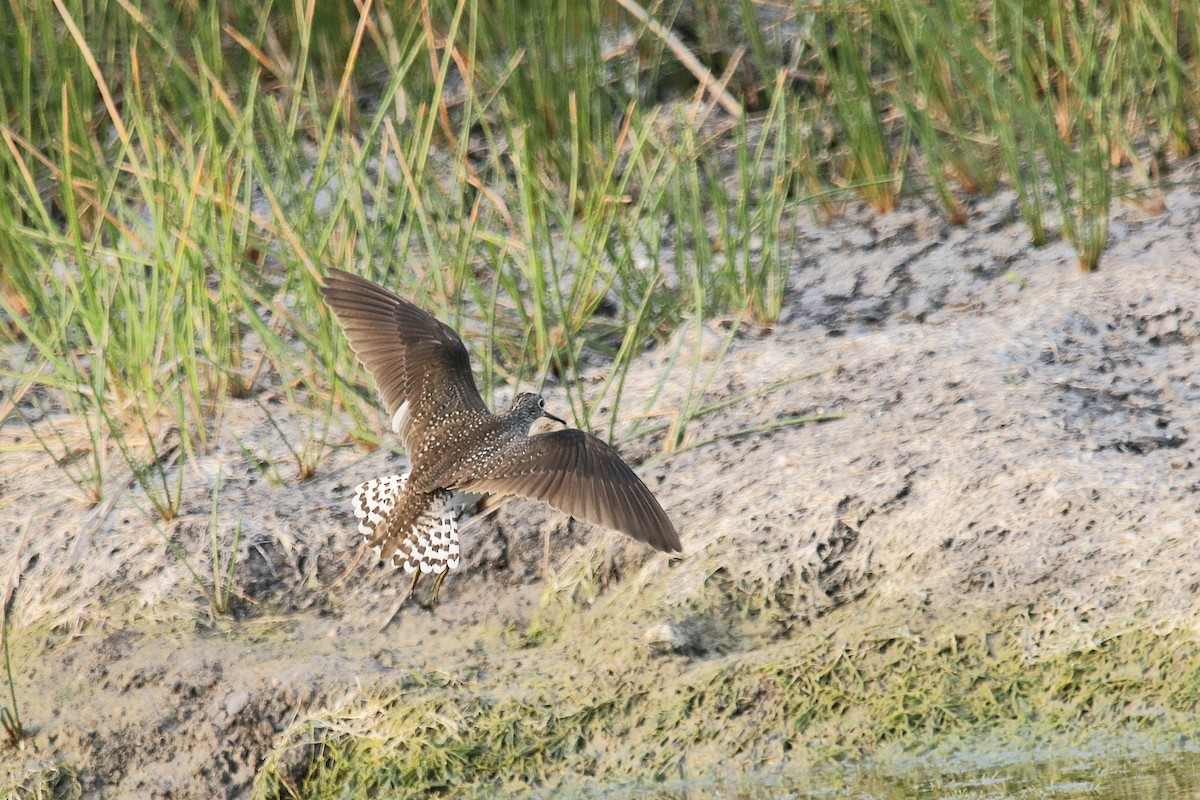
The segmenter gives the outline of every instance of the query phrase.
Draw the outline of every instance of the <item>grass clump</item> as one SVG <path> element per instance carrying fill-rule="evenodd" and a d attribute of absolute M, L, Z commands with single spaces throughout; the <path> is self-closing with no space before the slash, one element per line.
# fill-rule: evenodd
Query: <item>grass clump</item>
<path fill-rule="evenodd" d="M 75 800 L 84 796 L 82 785 L 76 773 L 72 768 L 63 766 L 47 766 L 39 769 L 7 786 L 0 786 L 0 791 L 4 791 L 4 796 L 16 800 Z"/>
<path fill-rule="evenodd" d="M 552 687 L 533 688 L 518 695 L 499 695 L 446 675 L 412 674 L 400 679 L 401 690 L 391 695 L 353 699 L 323 715 L 297 723 L 285 736 L 285 743 L 270 755 L 254 786 L 256 797 L 327 797 L 424 796 L 431 792 L 483 795 L 495 791 L 510 792 L 540 784 L 563 760 L 584 764 L 595 757 L 586 751 L 591 733 L 603 728 L 617 706 L 629 706 L 615 689 L 587 700 L 565 697 Z"/>
<path fill-rule="evenodd" d="M 5 681 L 8 697 L 5 703 L 0 705 L 0 727 L 4 732 L 7 744 L 14 747 L 22 745 L 26 735 L 25 727 L 20 714 L 12 665 L 9 639 L 10 615 L 6 608 L 3 620 L 0 624 L 0 635 L 3 649 Z"/>

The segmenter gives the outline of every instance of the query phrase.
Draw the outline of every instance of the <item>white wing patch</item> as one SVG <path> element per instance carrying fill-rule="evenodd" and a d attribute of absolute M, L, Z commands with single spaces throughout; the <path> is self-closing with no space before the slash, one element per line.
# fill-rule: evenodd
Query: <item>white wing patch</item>
<path fill-rule="evenodd" d="M 408 422 L 410 406 L 410 402 L 406 399 L 400 406 L 392 417 L 391 424 L 393 432 L 399 435 L 403 435 L 403 429 Z"/>

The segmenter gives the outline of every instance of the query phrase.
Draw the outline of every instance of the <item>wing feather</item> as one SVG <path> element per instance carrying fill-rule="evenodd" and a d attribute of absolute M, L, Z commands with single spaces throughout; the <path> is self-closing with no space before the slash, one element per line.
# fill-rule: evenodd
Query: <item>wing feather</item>
<path fill-rule="evenodd" d="M 467 351 L 461 339 L 453 330 L 428 313 L 397 295 L 369 281 L 339 270 L 331 270 L 320 292 L 334 313 L 359 361 L 373 376 L 390 420 L 394 420 L 402 405 L 409 403 L 399 433 L 407 449 L 413 450 L 412 431 L 425 429 L 423 423 L 435 414 L 460 410 L 487 411 L 474 380 Z"/>
<path fill-rule="evenodd" d="M 567 429 L 532 436 L 485 468 L 485 473 L 458 486 L 463 490 L 516 495 L 542 501 L 571 516 L 618 530 L 663 551 L 681 551 L 678 535 L 670 520 L 650 491 L 612 447 L 596 437 L 576 429 Z"/>

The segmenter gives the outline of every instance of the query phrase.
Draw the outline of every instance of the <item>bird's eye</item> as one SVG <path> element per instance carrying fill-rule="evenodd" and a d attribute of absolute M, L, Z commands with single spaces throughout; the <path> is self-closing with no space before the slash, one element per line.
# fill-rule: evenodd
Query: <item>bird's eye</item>
<path fill-rule="evenodd" d="M 543 409 L 545 408 L 545 402 L 543 398 L 539 398 L 538 401 L 539 407 Z"/>

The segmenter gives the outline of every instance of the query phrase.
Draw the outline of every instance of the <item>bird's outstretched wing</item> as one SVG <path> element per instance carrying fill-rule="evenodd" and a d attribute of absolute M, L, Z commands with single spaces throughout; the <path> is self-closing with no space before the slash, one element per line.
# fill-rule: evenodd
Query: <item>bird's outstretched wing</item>
<path fill-rule="evenodd" d="M 542 501 L 569 515 L 618 530 L 663 552 L 682 551 L 676 529 L 651 492 L 611 446 L 598 438 L 575 428 L 535 435 L 516 445 L 486 468 L 485 474 L 466 482 L 458 488 L 471 491 L 511 494 Z"/>
<path fill-rule="evenodd" d="M 338 270 L 331 270 L 320 290 L 326 302 L 333 311 L 358 359 L 374 378 L 395 432 L 409 451 L 413 451 L 412 433 L 424 429 L 424 423 L 434 415 L 464 410 L 487 411 L 472 375 L 468 353 L 460 337 L 450 328 L 425 311 L 390 291 L 360 277 Z"/>

